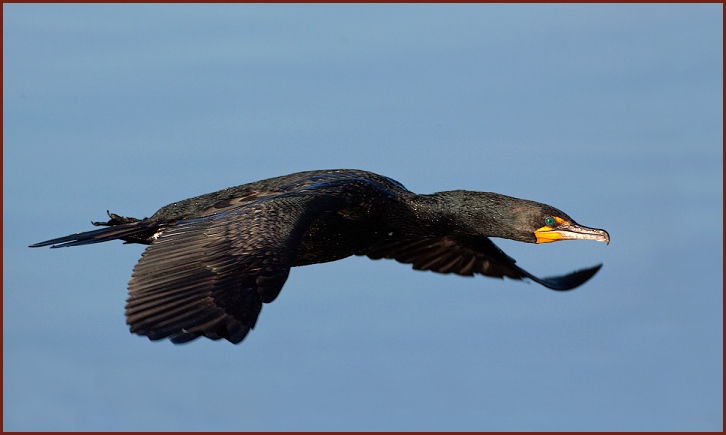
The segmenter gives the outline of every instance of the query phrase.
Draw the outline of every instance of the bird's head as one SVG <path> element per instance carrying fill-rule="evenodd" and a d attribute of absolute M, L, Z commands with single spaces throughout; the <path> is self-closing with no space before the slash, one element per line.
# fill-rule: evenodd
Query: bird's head
<path fill-rule="evenodd" d="M 609 244 L 609 234 L 605 230 L 586 227 L 579 224 L 565 213 L 549 205 L 526 201 L 529 204 L 513 205 L 514 216 L 521 216 L 514 220 L 519 222 L 518 227 L 523 230 L 522 237 L 526 237 L 528 242 L 541 243 L 547 243 L 565 240 L 592 240 L 605 242 Z"/>
<path fill-rule="evenodd" d="M 609 234 L 605 230 L 586 227 L 579 224 L 562 211 L 549 205 L 495 193 L 466 191 L 445 192 L 450 196 L 453 214 L 467 221 L 458 224 L 480 235 L 503 238 L 532 243 L 546 243 L 564 240 L 594 240 L 609 243 Z"/>
<path fill-rule="evenodd" d="M 605 230 L 586 227 L 579 224 L 563 211 L 549 205 L 516 198 L 507 197 L 502 201 L 507 214 L 503 217 L 504 225 L 509 227 L 509 231 L 515 233 L 517 240 L 534 243 L 547 243 L 565 240 L 592 240 L 605 242 L 609 244 L 609 234 Z"/>

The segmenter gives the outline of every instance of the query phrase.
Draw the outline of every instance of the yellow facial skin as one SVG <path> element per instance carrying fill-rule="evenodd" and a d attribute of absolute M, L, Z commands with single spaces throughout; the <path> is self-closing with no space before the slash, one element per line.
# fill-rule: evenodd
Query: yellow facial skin
<path fill-rule="evenodd" d="M 564 240 L 589 240 L 602 241 L 609 244 L 610 239 L 608 233 L 604 230 L 585 227 L 572 222 L 567 221 L 557 216 L 552 216 L 554 223 L 550 225 L 546 225 L 536 230 L 534 233 L 536 237 L 536 243 L 547 243 Z"/>

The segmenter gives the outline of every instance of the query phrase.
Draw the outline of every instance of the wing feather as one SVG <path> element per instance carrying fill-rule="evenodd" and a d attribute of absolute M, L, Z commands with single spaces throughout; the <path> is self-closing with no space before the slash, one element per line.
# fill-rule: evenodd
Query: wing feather
<path fill-rule="evenodd" d="M 602 265 L 577 271 L 567 275 L 547 278 L 538 278 L 516 265 L 515 260 L 507 255 L 488 238 L 483 236 L 442 236 L 428 238 L 406 239 L 397 239 L 380 243 L 361 253 L 372 259 L 389 258 L 412 266 L 415 270 L 428 270 L 440 273 L 451 273 L 467 276 L 478 274 L 499 278 L 506 277 L 517 280 L 528 278 L 551 289 L 563 291 L 572 289 L 587 281 Z"/>
<path fill-rule="evenodd" d="M 216 339 L 223 338 L 238 344 L 255 325 L 263 304 L 273 301 L 279 293 L 294 262 L 301 239 L 312 223 L 325 213 L 358 203 L 365 194 L 379 194 L 378 187 L 364 181 L 333 180 L 309 185 L 236 208 L 229 206 L 220 212 L 199 218 L 178 221 L 159 235 L 146 250 L 135 267 L 129 285 L 129 296 L 126 307 L 127 322 L 133 332 L 155 339 L 169 338 L 176 343 L 186 342 L 200 336 Z"/>

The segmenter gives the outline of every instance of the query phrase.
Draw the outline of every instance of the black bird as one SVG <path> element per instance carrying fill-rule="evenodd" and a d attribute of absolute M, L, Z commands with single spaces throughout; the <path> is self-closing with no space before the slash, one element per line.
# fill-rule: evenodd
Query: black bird
<path fill-rule="evenodd" d="M 262 307 L 276 298 L 287 278 L 291 267 L 334 261 L 353 255 L 365 255 L 372 259 L 389 258 L 412 265 L 414 269 L 471 276 L 475 274 L 521 280 L 525 277 L 554 290 L 570 290 L 589 280 L 602 265 L 558 277 L 538 278 L 522 269 L 488 238 L 497 237 L 532 243 L 541 243 L 573 239 L 583 239 L 610 242 L 607 231 L 580 226 L 564 212 L 548 205 L 494 193 L 458 190 L 424 195 L 413 194 L 397 181 L 367 171 L 342 169 L 300 172 L 225 189 L 166 205 L 150 217 L 139 220 L 110 213 L 108 222 L 91 222 L 105 228 L 75 234 L 35 244 L 30 247 L 64 247 L 118 240 L 149 245 L 134 268 L 126 308 L 127 321 L 131 331 L 154 340 L 168 338 L 175 343 L 183 343 L 202 336 L 239 343 L 254 326 Z"/>

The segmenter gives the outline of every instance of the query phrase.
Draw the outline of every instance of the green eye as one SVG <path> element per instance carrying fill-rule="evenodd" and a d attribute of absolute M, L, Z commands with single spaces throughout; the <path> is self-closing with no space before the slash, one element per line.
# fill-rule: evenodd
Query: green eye
<path fill-rule="evenodd" d="M 545 219 L 545 223 L 547 226 L 551 226 L 555 224 L 555 219 L 552 217 L 548 217 Z"/>

